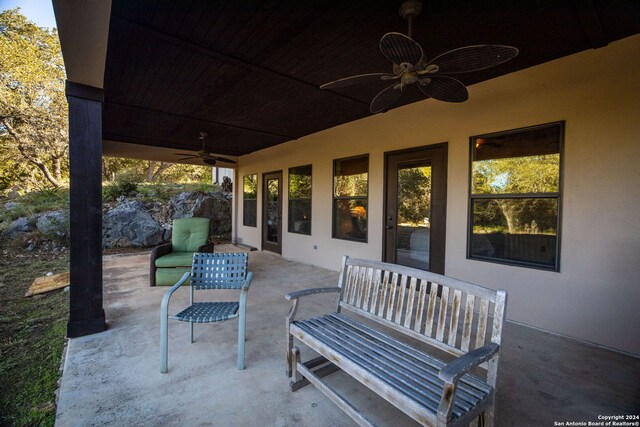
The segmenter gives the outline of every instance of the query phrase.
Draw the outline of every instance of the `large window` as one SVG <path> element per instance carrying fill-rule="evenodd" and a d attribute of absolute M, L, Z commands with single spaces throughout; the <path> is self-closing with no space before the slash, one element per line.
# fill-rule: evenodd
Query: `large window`
<path fill-rule="evenodd" d="M 243 225 L 255 227 L 257 226 L 257 174 L 247 175 L 243 177 Z"/>
<path fill-rule="evenodd" d="M 307 165 L 289 169 L 288 180 L 289 197 L 288 226 L 288 232 L 297 233 L 311 235 L 311 216 L 312 182 L 312 165 Z"/>
<path fill-rule="evenodd" d="M 349 158 L 334 160 L 333 201 L 333 237 L 335 238 L 367 242 L 368 190 L 368 155 Z"/>
<path fill-rule="evenodd" d="M 561 159 L 564 123 L 561 122 L 487 135 L 471 137 L 471 154 L 468 258 L 519 265 L 559 271 L 559 251 L 561 188 Z"/>

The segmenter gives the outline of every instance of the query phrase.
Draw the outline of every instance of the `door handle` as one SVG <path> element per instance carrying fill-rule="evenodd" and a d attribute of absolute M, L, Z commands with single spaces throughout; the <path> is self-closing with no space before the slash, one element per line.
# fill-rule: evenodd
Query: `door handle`
<path fill-rule="evenodd" d="M 386 225 L 386 227 L 384 228 L 389 229 L 393 229 L 393 226 L 391 225 Z"/>

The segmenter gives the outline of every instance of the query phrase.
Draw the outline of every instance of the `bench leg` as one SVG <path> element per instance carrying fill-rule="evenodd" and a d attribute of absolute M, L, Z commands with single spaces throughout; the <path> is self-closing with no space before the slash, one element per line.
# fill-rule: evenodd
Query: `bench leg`
<path fill-rule="evenodd" d="M 294 362 L 293 361 L 294 356 L 293 353 L 293 336 L 289 332 L 288 323 L 287 325 L 287 339 L 286 362 L 287 364 L 286 369 L 286 373 L 288 378 L 292 378 L 293 366 Z"/>
<path fill-rule="evenodd" d="M 481 416 L 481 427 L 494 427 L 495 425 L 495 408 L 492 404 Z"/>
<path fill-rule="evenodd" d="M 291 365 L 290 365 L 292 369 L 291 374 L 292 380 L 289 385 L 290 391 L 296 391 L 299 387 L 298 386 L 304 379 L 302 375 L 298 372 L 297 365 L 298 361 L 300 361 L 300 352 L 298 347 L 293 347 L 290 353 L 291 355 Z M 303 385 L 305 385 L 309 382 L 307 382 Z"/>

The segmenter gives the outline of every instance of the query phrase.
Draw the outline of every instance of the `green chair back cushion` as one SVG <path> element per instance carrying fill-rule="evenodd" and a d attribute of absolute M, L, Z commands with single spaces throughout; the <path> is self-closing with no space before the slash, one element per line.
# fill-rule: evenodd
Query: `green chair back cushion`
<path fill-rule="evenodd" d="M 177 252 L 195 252 L 199 246 L 206 244 L 209 236 L 209 228 L 210 220 L 207 218 L 185 218 L 183 219 L 177 219 L 173 221 L 172 240 L 172 251 Z M 191 260 L 190 262 L 186 265 L 191 265 Z"/>

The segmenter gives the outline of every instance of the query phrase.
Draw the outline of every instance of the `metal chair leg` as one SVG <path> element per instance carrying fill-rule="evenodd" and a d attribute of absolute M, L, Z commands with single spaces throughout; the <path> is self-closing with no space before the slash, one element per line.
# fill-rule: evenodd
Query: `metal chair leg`
<path fill-rule="evenodd" d="M 246 297 L 244 298 L 241 297 L 240 301 L 239 314 L 238 337 L 238 352 L 237 369 L 242 370 L 245 368 L 245 354 L 246 314 Z"/>
<path fill-rule="evenodd" d="M 165 374 L 168 370 L 168 316 L 164 308 L 161 312 L 161 325 L 160 330 L 161 338 L 160 336 L 161 344 L 161 357 L 160 355 L 161 363 L 160 372 Z"/>
<path fill-rule="evenodd" d="M 193 343 L 194 343 L 194 323 L 192 322 L 190 322 L 190 342 Z"/>

